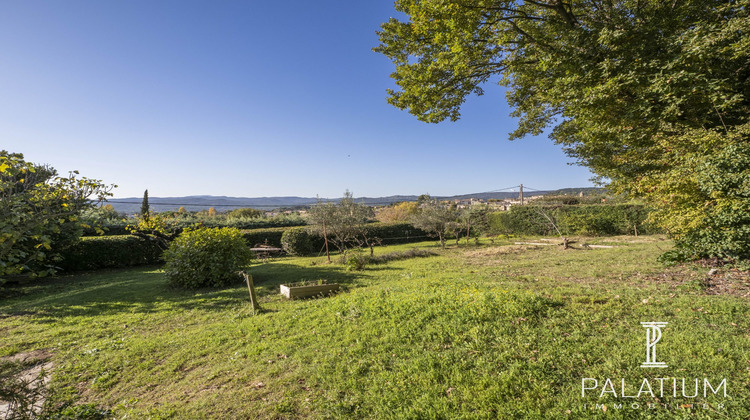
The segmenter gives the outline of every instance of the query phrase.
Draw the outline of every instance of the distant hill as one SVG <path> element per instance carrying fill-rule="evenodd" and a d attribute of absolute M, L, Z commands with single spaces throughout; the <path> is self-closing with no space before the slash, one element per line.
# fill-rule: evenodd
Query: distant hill
<path fill-rule="evenodd" d="M 152 210 L 157 212 L 166 211 L 175 211 L 182 207 L 189 211 L 200 211 L 213 207 L 218 211 L 225 211 L 240 208 L 254 208 L 262 210 L 273 210 L 283 208 L 300 208 L 312 205 L 318 202 L 318 198 L 292 196 L 280 197 L 259 197 L 253 198 L 201 195 L 194 196 L 174 197 L 149 197 L 149 203 Z M 451 196 L 435 196 L 441 200 L 467 199 L 472 198 L 487 200 L 492 199 L 510 199 L 519 197 L 519 192 L 486 192 Z M 417 201 L 418 195 L 395 195 L 384 197 L 363 197 L 355 198 L 356 202 L 374 206 L 381 206 L 404 201 Z M 132 197 L 130 198 L 114 198 L 107 201 L 119 212 L 134 214 L 140 211 L 142 197 Z M 581 191 L 585 195 L 601 193 L 605 191 L 600 188 L 565 188 L 567 189 L 544 191 L 524 191 L 524 197 L 550 194 L 557 195 L 567 194 L 572 195 L 578 195 Z M 338 199 L 332 199 L 328 201 L 338 201 Z"/>

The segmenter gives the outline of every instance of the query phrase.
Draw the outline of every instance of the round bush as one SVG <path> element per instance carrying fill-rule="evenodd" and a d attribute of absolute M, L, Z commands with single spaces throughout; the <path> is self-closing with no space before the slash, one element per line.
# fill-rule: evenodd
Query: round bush
<path fill-rule="evenodd" d="M 307 255 L 311 253 L 313 249 L 310 234 L 303 228 L 292 228 L 284 231 L 281 238 L 282 247 L 289 255 Z"/>
<path fill-rule="evenodd" d="M 165 262 L 164 271 L 169 283 L 176 286 L 192 289 L 203 287 L 218 287 L 227 285 L 240 279 L 237 272 L 251 260 L 252 254 L 240 231 L 235 228 L 199 228 L 192 230 L 186 230 L 177 238 L 173 241 L 163 255 Z"/>

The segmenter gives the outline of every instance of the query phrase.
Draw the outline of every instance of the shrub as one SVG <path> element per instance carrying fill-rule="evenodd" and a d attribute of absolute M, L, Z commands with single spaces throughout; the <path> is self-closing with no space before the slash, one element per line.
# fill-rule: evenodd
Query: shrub
<path fill-rule="evenodd" d="M 367 266 L 370 261 L 370 256 L 366 255 L 361 252 L 354 252 L 345 257 L 344 264 L 346 267 L 347 271 L 359 271 L 363 270 Z"/>
<path fill-rule="evenodd" d="M 169 248 L 164 253 L 165 264 L 164 271 L 168 281 L 172 285 L 192 289 L 203 287 L 218 287 L 227 285 L 239 279 L 237 272 L 251 260 L 251 253 L 241 231 L 233 228 L 198 228 L 193 230 L 186 230 L 172 242 Z"/>
<path fill-rule="evenodd" d="M 281 245 L 284 250 L 291 255 L 306 255 L 312 253 L 312 242 L 309 234 L 305 228 L 291 228 L 284 231 L 281 237 Z"/>
<path fill-rule="evenodd" d="M 61 252 L 62 260 L 57 264 L 63 269 L 68 271 L 87 270 L 106 268 L 116 268 L 157 263 L 161 261 L 162 251 L 156 242 L 129 235 L 119 235 L 117 236 L 91 237 L 84 237 L 77 243 Z"/>

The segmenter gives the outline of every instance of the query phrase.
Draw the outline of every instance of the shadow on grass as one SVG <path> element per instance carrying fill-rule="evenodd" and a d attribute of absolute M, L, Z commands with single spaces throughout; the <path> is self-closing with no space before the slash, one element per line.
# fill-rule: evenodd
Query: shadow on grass
<path fill-rule="evenodd" d="M 0 301 L 0 318 L 34 315 L 40 323 L 55 322 L 59 317 L 109 315 L 120 313 L 154 313 L 178 310 L 224 311 L 227 307 L 243 305 L 248 301 L 247 286 L 240 280 L 234 285 L 218 289 L 185 290 L 169 286 L 159 266 L 150 266 L 124 269 L 106 270 L 43 279 L 29 280 L 14 287 L 13 296 Z M 278 262 L 250 266 L 245 270 L 253 276 L 259 298 L 278 294 L 280 284 L 309 280 L 325 280 L 329 283 L 351 284 L 365 274 L 358 272 L 347 272 L 340 266 L 303 266 Z"/>

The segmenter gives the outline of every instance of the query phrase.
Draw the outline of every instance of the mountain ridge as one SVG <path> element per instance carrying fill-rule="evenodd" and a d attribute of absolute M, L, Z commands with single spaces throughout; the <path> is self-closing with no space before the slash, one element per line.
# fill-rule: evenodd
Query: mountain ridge
<path fill-rule="evenodd" d="M 149 197 L 149 204 L 153 211 L 174 211 L 183 206 L 188 211 L 205 210 L 213 206 L 219 211 L 250 207 L 265 210 L 286 209 L 304 207 L 317 203 L 319 198 L 294 196 L 262 197 L 242 197 L 199 195 L 192 195 L 188 196 Z M 519 197 L 519 192 L 485 192 L 448 196 L 434 196 L 434 198 L 442 200 L 489 199 L 510 199 Z M 417 201 L 418 195 L 392 195 L 383 197 L 359 197 L 353 198 L 356 202 L 374 206 L 391 204 L 406 201 Z M 118 212 L 131 213 L 139 212 L 142 199 L 141 197 L 128 197 L 124 198 L 112 198 L 107 200 Z M 577 193 L 582 191 L 584 194 L 599 193 L 604 189 L 595 187 L 584 187 L 580 188 L 568 188 L 556 190 L 532 191 L 525 191 L 523 196 L 528 197 L 540 195 L 558 194 L 564 191 Z M 338 202 L 340 198 L 333 199 L 319 199 L 324 202 Z"/>

